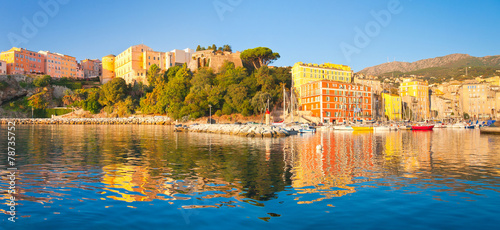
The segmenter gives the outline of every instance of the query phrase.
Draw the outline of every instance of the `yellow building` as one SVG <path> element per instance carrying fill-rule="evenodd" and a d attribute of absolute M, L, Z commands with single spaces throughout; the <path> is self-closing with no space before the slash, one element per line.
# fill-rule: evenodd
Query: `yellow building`
<path fill-rule="evenodd" d="M 114 55 L 107 55 L 102 58 L 102 73 L 100 81 L 101 81 L 101 84 L 105 84 L 107 82 L 111 80 L 115 77 L 115 60 L 116 56 Z"/>
<path fill-rule="evenodd" d="M 353 74 L 353 72 L 349 66 L 337 64 L 325 63 L 320 65 L 316 64 L 305 64 L 301 62 L 296 62 L 292 68 L 292 79 L 293 85 L 297 93 L 299 98 L 301 97 L 300 91 L 300 87 L 305 84 L 316 81 L 321 80 L 328 80 L 344 82 L 351 83 Z"/>
<path fill-rule="evenodd" d="M 161 69 L 165 70 L 167 66 L 166 63 L 166 57 L 165 52 L 154 51 L 149 47 L 145 45 L 141 44 L 130 47 L 118 55 L 114 59 L 114 70 L 109 70 L 108 68 L 108 73 L 114 72 L 114 77 L 119 77 L 124 79 L 128 83 L 141 82 L 148 85 L 147 78 L 147 72 L 151 65 L 155 64 Z M 107 80 L 111 77 L 107 74 Z M 104 57 L 103 59 L 103 69 L 104 67 Z M 104 76 L 103 79 L 106 79 Z"/>
<path fill-rule="evenodd" d="M 402 116 L 401 97 L 397 95 L 392 94 L 382 93 L 382 96 L 384 104 L 384 113 L 386 117 L 390 120 L 394 120 L 398 121 L 402 119 Z"/>
<path fill-rule="evenodd" d="M 500 86 L 500 76 L 495 76 L 493 77 L 492 77 L 484 79 L 485 82 L 490 84 L 491 85 L 496 86 Z"/>
<path fill-rule="evenodd" d="M 421 120 L 430 118 L 430 110 L 429 87 L 427 81 L 423 81 L 418 79 L 414 79 L 408 78 L 409 79 L 404 79 L 400 86 L 399 85 L 400 96 L 403 102 L 405 102 L 410 109 L 413 120 Z"/>

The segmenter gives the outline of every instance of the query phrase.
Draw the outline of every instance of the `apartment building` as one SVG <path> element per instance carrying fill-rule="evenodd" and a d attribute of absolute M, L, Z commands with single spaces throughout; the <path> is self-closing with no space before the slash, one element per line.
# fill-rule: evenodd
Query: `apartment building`
<path fill-rule="evenodd" d="M 38 53 L 46 57 L 44 62 L 45 68 L 45 74 L 49 75 L 53 78 L 60 78 L 64 77 L 69 78 L 77 78 L 77 72 L 78 64 L 75 57 L 58 53 L 53 53 L 49 51 L 39 51 Z"/>
<path fill-rule="evenodd" d="M 430 119 L 430 106 L 429 87 L 427 82 L 419 79 L 408 78 L 403 80 L 399 87 L 400 96 L 411 112 L 412 117 L 416 120 Z"/>
<path fill-rule="evenodd" d="M 13 47 L 9 50 L 0 53 L 0 60 L 6 61 L 6 70 L 7 74 L 45 74 L 45 56 L 42 54 L 22 48 Z"/>
<path fill-rule="evenodd" d="M 292 68 L 292 80 L 293 86 L 299 98 L 302 98 L 301 91 L 302 85 L 308 84 L 308 83 L 321 80 L 326 80 L 350 83 L 352 82 L 353 72 L 349 66 L 337 64 L 326 63 L 318 65 L 319 64 L 305 64 L 301 62 L 296 62 Z"/>
<path fill-rule="evenodd" d="M 359 120 L 372 120 L 372 96 L 371 87 L 355 84 L 343 82 L 327 80 L 320 80 L 300 85 L 300 91 L 302 92 L 300 108 L 303 111 L 310 111 L 313 117 L 319 117 L 321 121 L 325 123 L 334 122 L 339 122 Z"/>

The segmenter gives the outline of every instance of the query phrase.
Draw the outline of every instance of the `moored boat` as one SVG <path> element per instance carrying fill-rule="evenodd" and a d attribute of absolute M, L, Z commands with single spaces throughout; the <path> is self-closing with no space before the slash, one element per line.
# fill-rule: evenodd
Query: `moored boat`
<path fill-rule="evenodd" d="M 410 127 L 412 128 L 410 129 L 415 130 L 433 130 L 434 126 L 435 125 L 414 125 Z"/>
<path fill-rule="evenodd" d="M 306 124 L 302 124 L 304 125 L 301 125 L 301 127 L 299 131 L 301 133 L 314 133 L 316 132 L 316 128 L 313 127 Z"/>
<path fill-rule="evenodd" d="M 352 126 L 352 129 L 355 131 L 373 131 L 373 127 L 367 126 Z"/>
<path fill-rule="evenodd" d="M 389 131 L 392 129 L 388 126 L 376 126 L 372 128 L 374 129 L 372 130 L 377 131 Z"/>
<path fill-rule="evenodd" d="M 345 125 L 337 125 L 339 126 L 334 126 L 333 128 L 334 130 L 347 131 L 353 131 L 353 128 L 351 126 Z"/>

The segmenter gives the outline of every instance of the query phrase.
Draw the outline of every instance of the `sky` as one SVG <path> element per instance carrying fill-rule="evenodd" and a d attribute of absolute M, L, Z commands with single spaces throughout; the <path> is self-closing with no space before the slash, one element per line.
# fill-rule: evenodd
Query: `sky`
<path fill-rule="evenodd" d="M 356 72 L 364 68 L 392 61 L 405 61 L 409 62 L 456 53 L 462 53 L 477 56 L 500 55 L 500 16 L 500 0 L 471 1 L 459 0 L 330 0 L 326 1 L 302 0 L 175 0 L 112 1 L 108 0 L 26 0 L 22 1 L 2 1 L 0 11 L 0 51 L 5 51 L 14 46 L 34 51 L 47 50 L 73 56 L 78 60 L 101 58 L 109 54 L 119 54 L 130 46 L 143 43 L 156 51 L 169 51 L 175 49 L 195 48 L 199 45 L 204 46 L 230 44 L 234 52 L 261 46 L 268 47 L 280 54 L 281 58 L 271 64 L 277 66 L 292 66 L 295 62 L 314 63 L 331 63 L 349 65 Z"/>

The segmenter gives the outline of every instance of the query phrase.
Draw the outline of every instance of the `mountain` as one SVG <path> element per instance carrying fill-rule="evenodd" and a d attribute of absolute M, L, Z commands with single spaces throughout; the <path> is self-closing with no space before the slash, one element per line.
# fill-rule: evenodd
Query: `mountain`
<path fill-rule="evenodd" d="M 385 73 L 394 72 L 405 73 L 414 72 L 418 72 L 424 75 L 430 74 L 427 71 L 422 71 L 427 69 L 432 72 L 437 69 L 441 70 L 446 70 L 455 71 L 460 68 L 471 67 L 481 67 L 481 69 L 487 68 L 500 69 L 500 55 L 493 56 L 477 57 L 471 56 L 467 54 L 452 54 L 447 56 L 425 59 L 414 62 L 400 62 L 396 61 L 365 68 L 358 72 L 367 75 L 379 76 Z"/>

